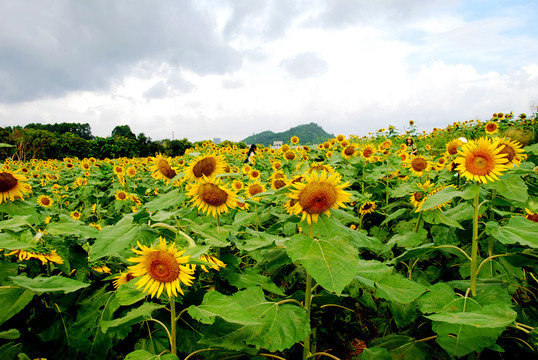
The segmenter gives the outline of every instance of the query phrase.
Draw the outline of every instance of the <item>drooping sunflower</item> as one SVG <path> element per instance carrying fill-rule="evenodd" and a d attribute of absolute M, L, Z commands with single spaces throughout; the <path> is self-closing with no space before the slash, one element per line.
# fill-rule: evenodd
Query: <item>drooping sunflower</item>
<path fill-rule="evenodd" d="M 342 189 L 351 185 L 347 182 L 340 185 L 341 175 L 335 173 L 330 175 L 324 171 L 319 174 L 317 172 L 307 173 L 303 175 L 304 182 L 296 182 L 288 195 L 292 200 L 297 200 L 290 210 L 292 213 L 297 215 L 302 213 L 302 220 L 307 220 L 309 224 L 317 222 L 320 214 L 325 214 L 330 217 L 330 209 L 336 209 L 339 207 L 345 207 L 344 203 L 349 201 L 351 194 Z"/>
<path fill-rule="evenodd" d="M 213 265 L 207 265 L 211 268 L 215 270 L 220 271 L 220 268 L 222 268 L 226 267 L 226 264 L 214 256 L 212 255 L 205 255 L 205 254 L 200 256 L 200 260 L 202 260 L 210 263 Z M 209 272 L 209 271 L 205 265 L 201 265 L 202 270 L 207 273 Z"/>
<path fill-rule="evenodd" d="M 128 272 L 124 274 L 121 271 L 120 274 L 114 278 L 113 284 L 115 289 L 118 289 L 120 285 L 124 284 L 130 281 L 135 278 L 130 272 Z"/>
<path fill-rule="evenodd" d="M 273 178 L 271 181 L 271 188 L 277 190 L 286 186 L 287 185 L 287 181 L 286 178 Z"/>
<path fill-rule="evenodd" d="M 165 288 L 169 297 L 176 296 L 178 292 L 183 295 L 184 293 L 181 287 L 181 282 L 186 286 L 191 286 L 192 284 L 194 270 L 184 265 L 188 262 L 190 256 L 182 256 L 186 250 L 177 250 L 174 242 L 167 249 L 167 243 L 161 236 L 159 239 L 160 243 L 158 248 L 149 247 L 142 245 L 138 242 L 138 249 L 131 250 L 140 256 L 130 258 L 127 260 L 138 264 L 129 267 L 129 270 L 133 277 L 143 276 L 134 284 L 139 288 L 144 287 L 143 291 L 149 293 L 152 298 L 156 295 L 158 299 Z"/>
<path fill-rule="evenodd" d="M 421 192 L 413 192 L 410 197 L 410 201 L 413 206 L 416 210 L 418 212 L 422 205 L 424 201 L 424 194 Z"/>
<path fill-rule="evenodd" d="M 194 184 L 192 184 L 188 191 L 188 195 L 193 198 L 189 202 L 193 202 L 193 206 L 206 213 L 215 217 L 224 212 L 228 212 L 228 208 L 233 208 L 237 206 L 237 193 L 226 186 L 221 186 L 219 178 L 208 178 L 204 176 L 204 177 Z"/>
<path fill-rule="evenodd" d="M 538 213 L 532 211 L 527 208 L 525 208 L 526 213 L 525 218 L 532 221 L 536 223 L 538 223 Z"/>
<path fill-rule="evenodd" d="M 359 211 L 361 215 L 363 215 L 371 213 L 375 211 L 376 206 L 375 202 L 371 201 L 367 201 L 360 206 Z"/>
<path fill-rule="evenodd" d="M 494 134 L 498 132 L 499 130 L 499 124 L 493 121 L 489 121 L 485 126 L 485 130 L 487 134 Z"/>
<path fill-rule="evenodd" d="M 519 166 L 524 159 L 525 155 L 523 155 L 524 151 L 521 147 L 521 144 L 515 140 L 513 141 L 509 138 L 503 138 L 499 140 L 498 145 L 501 149 L 500 154 L 507 154 L 506 156 L 507 162 L 507 166 L 511 165 Z"/>
<path fill-rule="evenodd" d="M 162 179 L 167 182 L 172 179 L 177 175 L 178 169 L 170 165 L 171 158 L 158 154 L 154 157 L 150 157 L 152 163 L 149 169 L 152 173 L 152 177 L 156 179 Z"/>
<path fill-rule="evenodd" d="M 498 140 L 493 141 L 487 138 L 481 138 L 475 141 L 470 141 L 461 148 L 458 152 L 458 157 L 453 161 L 457 164 L 457 168 L 461 175 L 469 180 L 473 180 L 484 183 L 498 180 L 500 175 L 507 169 L 506 163 L 509 161 L 506 158 L 507 154 L 501 154 L 502 147 L 498 147 Z"/>
<path fill-rule="evenodd" d="M 40 260 L 44 266 L 47 261 L 52 263 L 63 264 L 64 262 L 62 258 L 58 255 L 55 249 L 49 250 L 51 249 L 32 248 L 27 249 L 20 249 L 14 250 L 7 254 L 7 256 L 12 255 L 16 255 L 21 261 L 25 260 L 29 260 L 33 258 Z"/>
<path fill-rule="evenodd" d="M 6 169 L 0 170 L 0 204 L 4 201 L 12 201 L 18 198 L 23 199 L 24 194 L 31 191 L 31 186 L 24 182 L 28 179 L 24 176 L 19 174 L 18 171 L 11 171 Z"/>
<path fill-rule="evenodd" d="M 37 202 L 38 205 L 49 208 L 50 207 L 52 206 L 53 202 L 53 201 L 49 196 L 45 195 L 42 195 L 38 197 Z"/>
<path fill-rule="evenodd" d="M 416 176 L 422 176 L 424 172 L 428 172 L 431 169 L 431 165 L 429 161 L 424 157 L 423 156 L 411 155 L 410 159 L 408 160 L 409 166 L 409 170 Z"/>

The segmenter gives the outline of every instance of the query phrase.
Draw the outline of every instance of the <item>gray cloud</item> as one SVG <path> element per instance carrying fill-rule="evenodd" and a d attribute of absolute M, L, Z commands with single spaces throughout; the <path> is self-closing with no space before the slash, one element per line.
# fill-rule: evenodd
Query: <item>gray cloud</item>
<path fill-rule="evenodd" d="M 290 76 L 301 79 L 312 77 L 316 77 L 322 75 L 327 72 L 328 66 L 327 62 L 323 59 L 317 54 L 312 52 L 305 52 L 297 55 L 293 57 L 288 58 L 282 61 L 280 65 L 286 69 Z"/>
<path fill-rule="evenodd" d="M 120 80 L 142 62 L 149 66 L 166 63 L 173 67 L 191 70 L 199 74 L 232 72 L 241 66 L 241 55 L 220 39 L 211 18 L 206 13 L 196 10 L 191 2 L 167 0 L 156 3 L 139 0 L 113 2 L 104 0 L 89 1 L 43 0 L 29 3 L 14 1 L 0 2 L 0 102 L 21 102 L 46 97 L 60 97 L 71 91 L 82 90 L 94 91 L 107 89 L 113 81 Z"/>

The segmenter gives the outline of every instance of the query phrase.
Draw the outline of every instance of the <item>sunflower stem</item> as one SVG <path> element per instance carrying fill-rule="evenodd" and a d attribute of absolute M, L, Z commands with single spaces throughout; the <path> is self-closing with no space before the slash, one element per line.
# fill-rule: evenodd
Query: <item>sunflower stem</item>
<path fill-rule="evenodd" d="M 421 211 L 418 216 L 416 225 L 414 231 L 416 233 L 417 233 L 419 228 L 423 212 Z"/>
<path fill-rule="evenodd" d="M 478 264 L 478 224 L 479 202 L 479 194 L 477 194 L 474 199 L 473 226 L 472 238 L 471 259 L 471 292 L 473 296 L 476 296 L 476 288 Z"/>
<path fill-rule="evenodd" d="M 177 345 L 176 340 L 177 342 L 176 325 L 176 318 L 175 301 L 175 297 L 171 296 L 170 300 L 171 320 L 171 337 L 171 352 L 173 355 L 177 355 Z"/>
<path fill-rule="evenodd" d="M 366 214 L 360 214 L 360 217 L 358 229 L 362 229 L 363 219 L 365 215 Z"/>
<path fill-rule="evenodd" d="M 307 318 L 310 323 L 311 311 L 312 289 L 312 278 L 310 274 L 309 275 L 305 268 L 306 275 L 305 296 L 304 306 L 307 313 Z M 304 340 L 303 347 L 303 360 L 305 360 L 309 357 L 311 344 L 310 343 L 311 332 L 310 330 Z M 313 224 L 310 224 L 309 229 L 309 237 L 313 239 Z"/>

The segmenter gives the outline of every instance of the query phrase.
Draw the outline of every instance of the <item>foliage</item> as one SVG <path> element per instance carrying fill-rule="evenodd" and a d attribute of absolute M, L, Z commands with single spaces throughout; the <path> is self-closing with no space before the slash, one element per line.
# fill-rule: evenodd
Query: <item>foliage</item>
<path fill-rule="evenodd" d="M 265 146 L 269 146 L 273 144 L 274 141 L 279 141 L 288 142 L 292 136 L 298 136 L 302 144 L 320 144 L 335 136 L 325 132 L 321 127 L 314 123 L 310 123 L 308 124 L 300 125 L 283 132 L 277 133 L 270 131 L 265 131 L 258 134 L 255 134 L 246 138 L 241 141 L 247 144 L 261 144 Z"/>

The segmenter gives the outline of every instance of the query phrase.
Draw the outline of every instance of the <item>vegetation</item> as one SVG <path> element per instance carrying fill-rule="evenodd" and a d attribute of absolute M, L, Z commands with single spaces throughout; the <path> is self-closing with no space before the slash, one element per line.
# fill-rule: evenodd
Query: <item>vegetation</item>
<path fill-rule="evenodd" d="M 252 164 L 242 164 L 248 149 L 229 143 L 218 146 L 207 140 L 186 149 L 182 156 L 123 157 L 102 159 L 87 157 L 21 161 L 6 158 L 0 169 L 0 359 L 235 359 L 241 360 L 286 359 L 494 359 L 535 358 L 538 352 L 538 172 L 537 118 L 496 113 L 489 122 L 459 122 L 429 133 L 419 133 L 413 123 L 404 134 L 390 126 L 369 137 L 339 135 L 315 146 L 305 146 L 296 134 L 279 150 L 259 146 Z M 116 152 L 112 136 L 97 147 Z M 39 138 L 53 133 L 38 129 L 23 129 Z M 413 139 L 419 153 L 410 156 L 407 137 Z M 47 147 L 30 146 L 26 149 L 46 153 Z M 142 138 L 117 137 L 134 144 Z M 506 134 L 528 142 L 524 145 Z"/>
<path fill-rule="evenodd" d="M 287 142 L 292 136 L 296 136 L 301 139 L 301 143 L 305 145 L 322 143 L 335 136 L 326 132 L 319 126 L 313 122 L 308 124 L 300 125 L 283 132 L 275 133 L 271 131 L 266 131 L 248 137 L 241 141 L 247 144 L 261 144 L 265 146 L 269 146 L 273 144 L 274 141 L 280 141 Z"/>

